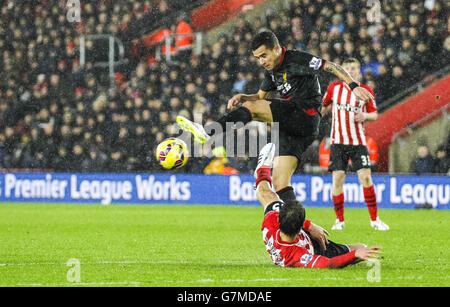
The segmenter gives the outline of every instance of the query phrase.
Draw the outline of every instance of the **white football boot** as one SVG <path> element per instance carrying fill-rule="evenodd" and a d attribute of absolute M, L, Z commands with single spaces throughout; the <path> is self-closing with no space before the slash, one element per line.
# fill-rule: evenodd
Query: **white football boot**
<path fill-rule="evenodd" d="M 379 217 L 376 217 L 378 218 L 374 221 L 370 221 L 370 226 L 376 230 L 378 230 L 385 231 L 390 229 L 389 226 L 379 219 Z"/>
<path fill-rule="evenodd" d="M 194 136 L 194 140 L 199 143 L 202 144 L 206 143 L 210 138 L 210 137 L 206 132 L 204 128 L 201 124 L 193 122 L 182 116 L 177 116 L 176 122 L 182 130 L 189 132 Z"/>
<path fill-rule="evenodd" d="M 343 221 L 341 222 L 338 218 L 337 220 L 336 218 L 335 223 L 331 228 L 331 230 L 343 230 L 343 229 L 345 226 L 345 222 Z"/>
<path fill-rule="evenodd" d="M 258 163 L 256 168 L 254 172 L 254 177 L 257 178 L 257 171 L 262 167 L 267 167 L 272 168 L 275 155 L 275 144 L 271 143 L 267 143 L 261 150 L 258 157 Z"/>

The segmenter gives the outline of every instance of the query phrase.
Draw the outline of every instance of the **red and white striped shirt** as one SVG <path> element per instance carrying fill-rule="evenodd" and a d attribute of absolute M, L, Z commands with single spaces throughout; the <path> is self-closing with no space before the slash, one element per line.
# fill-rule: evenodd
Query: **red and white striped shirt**
<path fill-rule="evenodd" d="M 364 132 L 363 123 L 356 122 L 354 118 L 356 113 L 363 112 L 371 113 L 377 111 L 375 102 L 372 100 L 365 104 L 361 101 L 357 99 L 355 95 L 344 81 L 330 83 L 326 93 L 323 98 L 324 108 L 333 103 L 332 113 L 331 144 L 356 145 L 366 145 L 366 140 Z M 374 96 L 374 91 L 369 87 L 363 84 L 359 85 L 367 90 Z"/>
<path fill-rule="evenodd" d="M 308 235 L 302 229 L 294 242 L 285 242 L 281 240 L 278 218 L 279 216 L 279 211 L 271 211 L 265 214 L 262 226 L 263 238 L 267 250 L 270 255 L 272 260 L 275 265 L 283 267 L 295 267 L 318 268 L 339 268 L 344 267 L 353 262 L 356 258 L 355 250 L 342 255 L 331 258 L 315 254 L 312 242 Z"/>

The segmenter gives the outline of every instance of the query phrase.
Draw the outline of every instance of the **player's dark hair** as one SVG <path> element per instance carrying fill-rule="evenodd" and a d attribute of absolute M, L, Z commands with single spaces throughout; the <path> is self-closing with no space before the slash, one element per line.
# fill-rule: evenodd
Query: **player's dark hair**
<path fill-rule="evenodd" d="M 261 46 L 263 45 L 268 49 L 272 49 L 277 45 L 279 45 L 279 41 L 274 33 L 268 30 L 264 30 L 256 35 L 253 39 L 251 45 L 252 52 L 253 51 L 257 49 Z"/>
<path fill-rule="evenodd" d="M 342 65 L 346 64 L 357 63 L 359 65 L 361 65 L 360 61 L 358 59 L 351 57 L 346 59 L 342 62 Z"/>
<path fill-rule="evenodd" d="M 281 231 L 286 235 L 291 237 L 298 235 L 302 227 L 305 220 L 305 209 L 299 201 L 295 200 L 287 200 L 284 205 L 280 207 L 279 215 L 278 219 L 280 231 Z"/>

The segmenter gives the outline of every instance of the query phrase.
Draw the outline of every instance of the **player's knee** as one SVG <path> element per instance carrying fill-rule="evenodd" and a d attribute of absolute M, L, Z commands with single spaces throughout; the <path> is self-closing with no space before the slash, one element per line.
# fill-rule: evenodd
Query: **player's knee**
<path fill-rule="evenodd" d="M 333 186 L 334 188 L 338 188 L 342 187 L 345 181 L 345 173 L 342 173 L 338 172 L 334 174 L 333 175 Z"/>
<path fill-rule="evenodd" d="M 333 183 L 333 187 L 336 188 L 340 188 L 344 185 L 345 179 L 341 177 L 340 178 L 336 178 Z"/>
<path fill-rule="evenodd" d="M 259 101 L 246 101 L 242 106 L 248 109 L 250 112 L 252 116 L 252 120 L 264 122 L 270 122 L 271 120 L 271 116 L 270 112 L 267 108 L 266 105 L 263 104 L 261 100 L 257 100 Z"/>
<path fill-rule="evenodd" d="M 252 116 L 254 116 L 256 112 L 256 108 L 257 106 L 255 102 L 253 101 L 247 101 L 243 103 L 242 106 L 248 109 L 252 114 Z"/>
<path fill-rule="evenodd" d="M 366 187 L 368 187 L 372 185 L 372 179 L 370 174 L 369 174 L 363 173 L 365 174 L 360 174 L 359 178 L 362 185 Z"/>

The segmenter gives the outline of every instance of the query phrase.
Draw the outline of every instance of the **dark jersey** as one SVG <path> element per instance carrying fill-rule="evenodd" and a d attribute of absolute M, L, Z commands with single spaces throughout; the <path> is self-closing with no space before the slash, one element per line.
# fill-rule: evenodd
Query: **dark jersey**
<path fill-rule="evenodd" d="M 282 99 L 287 99 L 298 105 L 302 109 L 315 109 L 320 111 L 322 103 L 322 95 L 318 78 L 318 74 L 323 70 L 326 61 L 309 53 L 296 50 L 287 50 L 283 47 L 282 55 L 280 64 L 272 71 L 265 71 L 265 77 L 259 89 L 267 92 L 272 91 L 276 91 Z"/>

